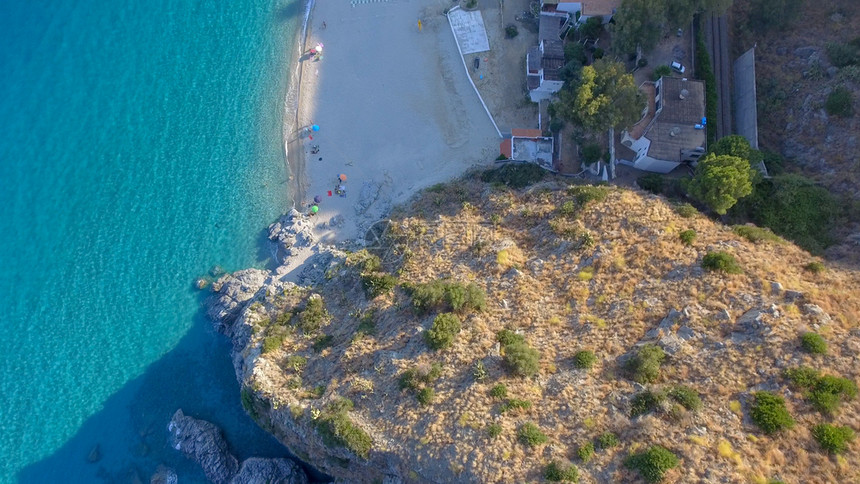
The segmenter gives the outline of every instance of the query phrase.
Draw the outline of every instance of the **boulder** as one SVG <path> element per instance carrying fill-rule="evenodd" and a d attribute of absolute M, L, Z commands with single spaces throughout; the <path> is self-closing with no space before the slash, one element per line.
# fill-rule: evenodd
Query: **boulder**
<path fill-rule="evenodd" d="M 157 469 L 155 474 L 151 477 L 150 484 L 178 484 L 179 481 L 176 472 L 172 469 L 162 465 L 159 465 Z"/>
<path fill-rule="evenodd" d="M 214 295 L 207 300 L 207 315 L 214 321 L 222 325 L 229 325 L 235 320 L 245 303 L 249 300 L 263 287 L 268 277 L 268 272 L 257 269 L 248 269 L 225 275 L 213 284 Z"/>
<path fill-rule="evenodd" d="M 280 484 L 308 484 L 308 479 L 304 471 L 296 464 L 288 459 L 282 458 L 265 459 L 263 458 L 249 458 L 243 462 L 239 471 L 230 482 L 230 484 L 255 484 L 259 483 Z"/>
<path fill-rule="evenodd" d="M 170 444 L 175 449 L 181 451 L 184 455 L 200 464 L 208 480 L 214 484 L 228 484 L 239 471 L 239 465 L 237 459 L 229 452 L 227 443 L 220 429 L 212 423 L 187 416 L 179 408 L 173 416 L 168 427 Z"/>

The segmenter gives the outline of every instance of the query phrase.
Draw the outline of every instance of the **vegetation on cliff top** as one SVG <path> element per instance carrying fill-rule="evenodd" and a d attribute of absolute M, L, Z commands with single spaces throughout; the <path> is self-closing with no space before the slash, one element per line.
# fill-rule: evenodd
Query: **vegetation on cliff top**
<path fill-rule="evenodd" d="M 856 326 L 860 310 L 858 274 L 835 267 L 816 273 L 805 268 L 813 258 L 792 244 L 763 245 L 758 235 L 725 227 L 660 200 L 609 187 L 569 186 L 553 180 L 519 193 L 497 180 L 518 178 L 516 170 L 506 169 L 504 174 L 478 175 L 434 188 L 397 211 L 390 227 L 389 250 L 350 254 L 344 269 L 332 267 L 329 280 L 319 287 L 268 294 L 256 310 L 254 341 L 262 347 L 279 320 L 289 328 L 279 345 L 266 352 L 248 388 L 277 408 L 287 408 L 297 424 L 312 426 L 311 439 L 369 461 L 393 451 L 417 478 L 485 481 L 575 480 L 631 482 L 638 476 L 653 483 L 669 474 L 682 482 L 697 482 L 706 476 L 731 482 L 804 481 L 813 466 L 820 479 L 838 481 L 860 478 L 859 468 L 827 457 L 837 452 L 850 463 L 857 462 L 848 431 L 820 426 L 852 427 L 860 412 L 852 355 L 860 350 Z M 380 294 L 367 290 L 365 274 L 391 274 L 397 281 Z M 819 340 L 805 335 L 812 329 L 831 345 L 823 356 Z M 685 230 L 696 231 L 691 245 L 678 235 Z M 320 464 L 334 475 L 348 467 Z M 812 366 L 784 366 L 788 360 Z"/>

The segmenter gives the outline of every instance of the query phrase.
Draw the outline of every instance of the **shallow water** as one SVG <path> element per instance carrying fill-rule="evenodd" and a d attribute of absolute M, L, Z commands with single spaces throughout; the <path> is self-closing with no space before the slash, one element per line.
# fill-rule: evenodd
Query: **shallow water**
<path fill-rule="evenodd" d="M 114 481 L 136 468 L 145 482 L 159 460 L 172 461 L 192 482 L 203 475 L 165 450 L 165 426 L 175 408 L 221 423 L 238 455 L 285 453 L 242 413 L 224 339 L 213 333 L 199 311 L 200 297 L 191 283 L 217 263 L 229 271 L 266 263 L 260 231 L 287 207 L 286 172 L 283 159 L 282 126 L 288 60 L 302 11 L 297 0 L 98 2 L 94 0 L 10 0 L 0 3 L 0 206 L 0 291 L 6 304 L 0 336 L 5 343 L 0 359 L 0 476 L 3 482 L 93 482 L 95 476 Z M 86 462 L 87 454 L 99 443 L 102 459 L 94 465 Z"/>

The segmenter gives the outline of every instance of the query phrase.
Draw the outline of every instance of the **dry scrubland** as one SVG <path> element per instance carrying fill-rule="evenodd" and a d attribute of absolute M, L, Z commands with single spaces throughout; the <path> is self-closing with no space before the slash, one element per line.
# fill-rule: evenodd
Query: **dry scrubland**
<path fill-rule="evenodd" d="M 364 252 L 350 254 L 344 262 L 329 269 L 323 286 L 271 294 L 251 307 L 259 322 L 250 346 L 264 349 L 242 398 L 253 408 L 253 394 L 279 408 L 288 407 L 296 425 L 318 429 L 306 439 L 322 439 L 329 447 L 351 447 L 341 462 L 393 451 L 408 469 L 408 482 L 536 482 L 544 480 L 547 465 L 576 465 L 580 482 L 636 482 L 638 474 L 624 467 L 626 456 L 657 444 L 669 449 L 681 462 L 664 476 L 666 482 L 765 482 L 778 478 L 787 483 L 856 482 L 860 477 L 857 443 L 839 456 L 825 452 L 812 436 L 812 426 L 825 422 L 858 427 L 858 400 L 845 401 L 833 415 L 823 415 L 784 377 L 784 369 L 805 365 L 856 381 L 860 350 L 858 274 L 832 269 L 818 272 L 803 268 L 815 259 L 788 242 L 752 242 L 698 214 L 685 218 L 662 198 L 610 187 L 568 186 L 566 181 L 545 181 L 521 191 L 483 182 L 476 173 L 450 184 L 431 187 L 393 217 L 380 267 Z M 456 312 L 462 328 L 447 349 L 431 350 L 425 335 L 438 314 L 452 310 L 443 302 L 425 312 L 414 308 L 414 285 L 441 280 L 475 285 L 486 294 L 484 310 L 465 307 Z M 797 425 L 769 436 L 750 421 L 752 393 L 766 389 L 783 396 Z M 505 328 L 517 333 L 541 355 L 535 376 L 516 376 L 506 364 L 496 334 Z M 635 396 L 647 389 L 664 393 L 682 383 L 701 395 L 701 410 L 687 410 L 670 397 L 642 415 L 631 419 Z M 665 347 L 667 354 L 654 383 L 634 383 L 625 362 L 645 341 Z M 732 253 L 744 273 L 730 274 L 702 270 L 702 259 L 710 250 Z M 817 331 L 829 344 L 825 355 L 813 355 L 800 349 L 800 335 Z M 618 435 L 619 445 L 590 452 L 587 444 L 608 431 Z M 590 369 L 579 368 L 573 356 L 583 350 L 592 350 L 597 359 Z M 547 437 L 532 434 L 530 446 L 518 433 L 531 422 Z M 338 476 L 338 462 L 318 463 L 326 471 Z M 695 239 L 687 246 L 678 234 L 695 229 Z M 369 300 L 369 282 L 382 294 Z M 326 308 L 311 302 L 319 294 Z"/>

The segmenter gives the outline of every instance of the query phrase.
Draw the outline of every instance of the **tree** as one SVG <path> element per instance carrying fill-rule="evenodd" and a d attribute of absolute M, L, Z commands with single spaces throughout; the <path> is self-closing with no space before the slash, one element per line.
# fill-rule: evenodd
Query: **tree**
<path fill-rule="evenodd" d="M 615 23 L 612 27 L 613 38 L 612 47 L 617 54 L 629 54 L 635 52 L 637 46 L 641 46 L 644 51 L 650 51 L 654 48 L 661 37 L 666 19 L 665 13 L 666 5 L 666 0 L 623 0 L 620 8 L 614 17 Z"/>
<path fill-rule="evenodd" d="M 761 33 L 772 29 L 779 30 L 785 30 L 799 16 L 803 0 L 750 0 L 750 10 L 747 23 Z"/>
<path fill-rule="evenodd" d="M 674 28 L 686 28 L 690 23 L 694 15 L 701 7 L 701 1 L 679 0 L 665 0 L 665 5 L 666 19 L 669 27 Z"/>
<path fill-rule="evenodd" d="M 719 155 L 724 155 L 735 156 L 746 160 L 752 165 L 758 164 L 763 158 L 763 154 L 758 150 L 752 148 L 747 140 L 743 136 L 737 135 L 731 135 L 722 138 L 712 145 L 710 152 Z"/>
<path fill-rule="evenodd" d="M 597 39 L 603 31 L 603 18 L 599 16 L 588 18 L 585 23 L 579 26 L 579 30 L 583 38 L 590 38 Z"/>
<path fill-rule="evenodd" d="M 638 120 L 645 106 L 644 98 L 636 86 L 632 75 L 626 71 L 622 63 L 600 59 L 592 65 L 583 67 L 580 81 L 572 91 L 562 90 L 557 112 L 563 117 L 577 124 L 584 130 L 590 132 L 602 132 L 612 127 L 627 126 Z"/>
<path fill-rule="evenodd" d="M 748 161 L 735 156 L 725 155 L 717 155 L 712 153 L 699 161 L 695 174 L 690 183 L 688 190 L 691 195 L 706 204 L 718 214 L 722 215 L 740 199 L 751 194 L 753 190 L 752 181 L 755 174 Z"/>

